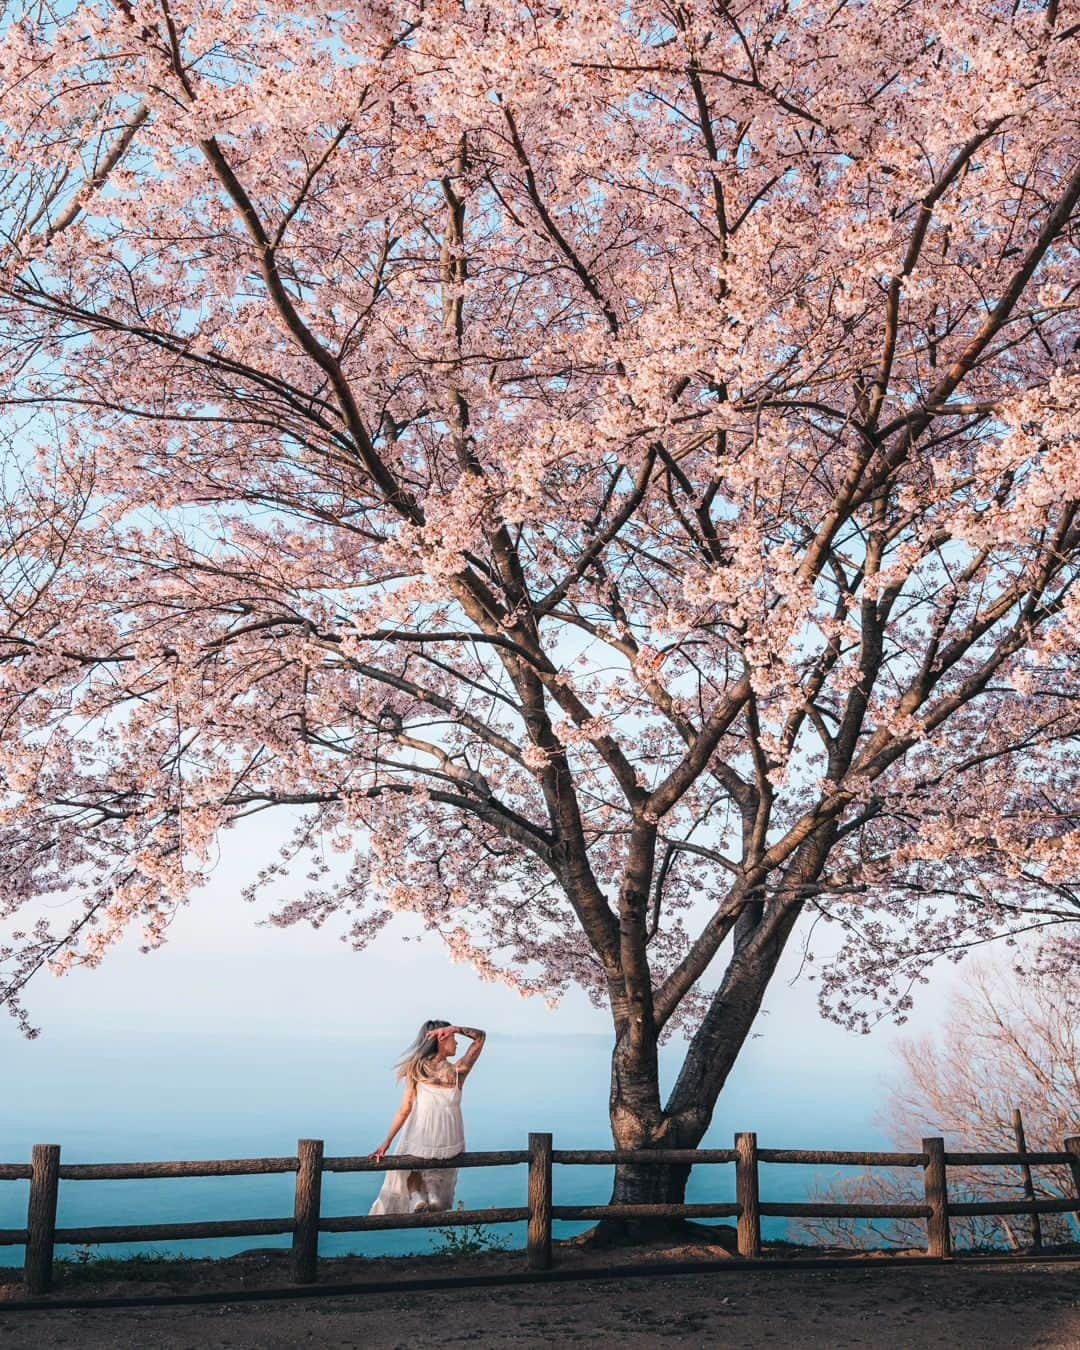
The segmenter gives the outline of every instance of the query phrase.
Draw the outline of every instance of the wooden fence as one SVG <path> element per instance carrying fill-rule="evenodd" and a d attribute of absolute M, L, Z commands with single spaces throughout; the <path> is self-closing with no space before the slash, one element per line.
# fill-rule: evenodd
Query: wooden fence
<path fill-rule="evenodd" d="M 51 1287 L 54 1245 L 83 1245 L 291 1234 L 293 1280 L 296 1284 L 316 1281 L 319 1234 L 528 1222 L 526 1262 L 530 1270 L 546 1270 L 552 1265 L 552 1221 L 664 1218 L 735 1218 L 739 1256 L 752 1259 L 762 1256 L 760 1220 L 764 1216 L 816 1218 L 923 1218 L 927 1224 L 927 1255 L 941 1259 L 951 1256 L 950 1217 L 959 1216 L 1080 1212 L 1080 1137 L 1066 1139 L 1063 1152 L 948 1153 L 941 1138 L 923 1139 L 921 1152 L 901 1153 L 804 1150 L 759 1148 L 755 1133 L 737 1133 L 733 1150 L 554 1150 L 550 1133 L 531 1133 L 528 1150 L 462 1153 L 455 1158 L 432 1160 L 396 1155 L 374 1163 L 367 1157 L 324 1157 L 322 1140 L 299 1140 L 296 1156 L 231 1160 L 98 1164 L 61 1164 L 59 1145 L 34 1145 L 30 1164 L 0 1164 L 0 1181 L 30 1180 L 26 1229 L 0 1230 L 0 1245 L 25 1245 L 25 1281 L 30 1293 L 44 1293 Z M 295 1172 L 295 1210 L 291 1217 L 207 1222 L 56 1228 L 59 1182 L 247 1175 Z M 517 1165 L 528 1165 L 527 1204 L 521 1207 L 404 1214 L 323 1217 L 320 1211 L 323 1174 Z M 553 1202 L 553 1165 L 609 1165 L 620 1164 L 735 1164 L 736 1202 L 723 1204 L 636 1204 L 558 1205 Z M 759 1201 L 760 1164 L 923 1168 L 924 1200 L 921 1204 L 772 1203 Z M 1070 1166 L 1076 1198 L 950 1203 L 948 1196 L 948 1166 L 1060 1166 Z"/>

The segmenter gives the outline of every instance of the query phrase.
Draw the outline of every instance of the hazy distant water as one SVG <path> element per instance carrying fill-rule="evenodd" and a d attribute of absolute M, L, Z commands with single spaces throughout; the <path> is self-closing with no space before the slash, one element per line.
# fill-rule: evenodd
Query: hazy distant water
<path fill-rule="evenodd" d="M 4 1040 L 0 1108 L 0 1162 L 27 1161 L 34 1142 L 61 1143 L 66 1162 L 129 1161 L 287 1155 L 300 1137 L 323 1138 L 329 1155 L 369 1152 L 382 1139 L 401 1095 L 390 1071 L 397 1041 L 346 1039 L 336 1027 L 314 1045 L 264 1040 L 236 1044 L 225 1029 L 217 1042 L 172 1036 L 149 1042 L 134 1029 L 105 1043 Z M 552 1131 L 557 1147 L 607 1147 L 608 1038 L 602 1036 L 494 1037 L 463 1094 L 467 1144 L 472 1150 L 524 1148 L 529 1130 Z M 718 1106 L 705 1146 L 727 1147 L 737 1129 L 755 1129 L 763 1147 L 873 1148 L 885 1143 L 872 1121 L 878 1091 L 859 1055 L 850 1063 L 806 1064 L 763 1043 L 752 1044 Z M 276 1217 L 291 1214 L 293 1175 L 60 1184 L 60 1226 Z M 469 1207 L 525 1205 L 525 1171 L 523 1167 L 461 1171 L 457 1195 Z M 425 1250 L 439 1242 L 430 1232 L 326 1235 L 319 1245 L 324 1255 L 354 1251 L 372 1255 Z M 326 1215 L 365 1213 L 381 1183 L 378 1174 L 325 1176 L 322 1209 Z M 610 1195 L 610 1168 L 556 1168 L 555 1203 L 603 1202 Z M 815 1178 L 814 1168 L 762 1168 L 762 1193 L 765 1200 L 799 1199 Z M 228 1255 L 250 1247 L 288 1245 L 286 1236 L 170 1243 L 167 1250 L 188 1255 Z M 687 1198 L 699 1202 L 734 1199 L 734 1169 L 697 1168 Z M 0 1229 L 25 1225 L 26 1182 L 0 1182 Z M 0 1247 L 0 1264 L 19 1264 L 22 1249 Z M 678 1063 L 679 1047 L 664 1052 L 664 1070 L 670 1077 Z M 787 1221 L 765 1220 L 766 1233 L 781 1236 Z M 525 1240 L 522 1225 L 503 1230 L 517 1246 Z M 115 1256 L 148 1248 L 116 1246 L 101 1249 Z"/>

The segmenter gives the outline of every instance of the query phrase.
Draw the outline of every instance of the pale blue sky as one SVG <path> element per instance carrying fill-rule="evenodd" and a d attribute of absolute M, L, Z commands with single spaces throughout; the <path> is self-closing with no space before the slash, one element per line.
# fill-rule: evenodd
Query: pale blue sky
<path fill-rule="evenodd" d="M 484 1026 L 490 1033 L 489 1066 L 498 1065 L 482 1093 L 495 1113 L 499 1092 L 519 1094 L 515 1075 L 528 1075 L 528 1060 L 543 1057 L 545 1080 L 560 1092 L 551 1046 L 577 1034 L 605 1038 L 611 1023 L 576 991 L 553 1011 L 540 999 L 523 999 L 504 985 L 483 983 L 468 965 L 453 965 L 438 940 L 402 941 L 402 934 L 418 933 L 413 921 L 398 918 L 366 952 L 354 953 L 328 929 L 258 927 L 262 911 L 238 898 L 245 879 L 274 844 L 265 816 L 259 832 L 224 836 L 222 859 L 208 888 L 176 919 L 166 948 L 142 955 L 135 940 L 112 953 L 97 971 L 75 971 L 60 979 L 45 975 L 30 992 L 30 1010 L 42 1038 L 22 1043 L 12 1021 L 0 1021 L 0 1053 L 9 1094 L 0 1115 L 0 1133 L 22 1149 L 24 1130 L 61 1130 L 69 1140 L 81 1124 L 138 1116 L 152 1139 L 157 1119 L 164 1130 L 180 1107 L 199 1118 L 201 1134 L 217 1114 L 246 1116 L 245 1101 L 257 1090 L 263 1119 L 277 1111 L 272 1064 L 288 1064 L 314 1116 L 361 1112 L 367 1134 L 395 1101 L 390 1066 L 396 1052 L 428 1016 Z M 736 1091 L 742 1130 L 787 1118 L 795 1107 L 802 1143 L 826 1130 L 816 1143 L 856 1146 L 871 1128 L 898 1037 L 937 1025 L 953 968 L 920 996 L 912 1023 L 901 1033 L 885 1024 L 869 1036 L 850 1033 L 819 1018 L 813 984 L 791 980 L 799 961 L 795 951 L 774 983 L 756 1039 L 747 1048 Z M 585 1135 L 605 1131 L 606 1051 L 600 1040 L 590 1054 L 590 1075 L 600 1077 L 570 1114 Z M 281 1100 L 281 1129 L 324 1132 L 317 1118 L 302 1126 L 295 1102 Z M 346 1065 L 344 1099 L 318 1075 L 335 1075 Z M 663 1054 L 668 1078 L 678 1062 L 678 1044 Z M 258 1084 L 241 1088 L 253 1064 L 262 1066 Z"/>

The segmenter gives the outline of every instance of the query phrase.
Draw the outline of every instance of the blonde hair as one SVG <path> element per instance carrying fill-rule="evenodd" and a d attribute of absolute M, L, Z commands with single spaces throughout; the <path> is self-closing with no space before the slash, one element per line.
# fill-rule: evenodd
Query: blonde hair
<path fill-rule="evenodd" d="M 445 1020 L 428 1020 L 423 1023 L 415 1039 L 395 1066 L 397 1078 L 415 1082 L 431 1079 L 434 1075 L 437 1062 L 439 1043 L 437 1038 L 430 1035 L 430 1032 L 452 1025 Z"/>

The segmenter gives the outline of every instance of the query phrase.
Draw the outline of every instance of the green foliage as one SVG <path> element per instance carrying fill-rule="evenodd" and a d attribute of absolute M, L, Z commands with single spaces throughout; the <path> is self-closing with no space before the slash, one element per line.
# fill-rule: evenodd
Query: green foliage
<path fill-rule="evenodd" d="M 508 1250 L 510 1245 L 509 1237 L 494 1233 L 491 1228 L 479 1223 L 441 1228 L 434 1230 L 440 1239 L 440 1244 L 435 1250 L 436 1255 L 459 1257 L 473 1256 L 483 1253 Z M 457 1210 L 464 1210 L 464 1203 L 458 1201 Z"/>

